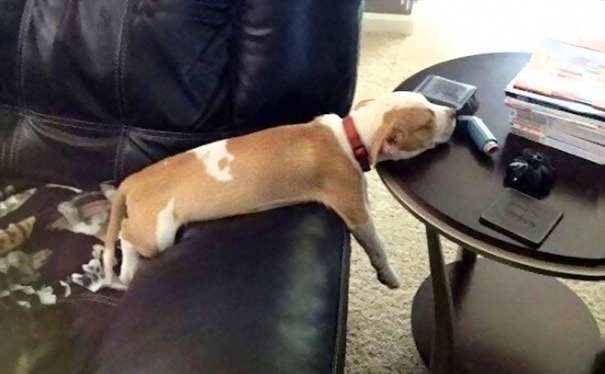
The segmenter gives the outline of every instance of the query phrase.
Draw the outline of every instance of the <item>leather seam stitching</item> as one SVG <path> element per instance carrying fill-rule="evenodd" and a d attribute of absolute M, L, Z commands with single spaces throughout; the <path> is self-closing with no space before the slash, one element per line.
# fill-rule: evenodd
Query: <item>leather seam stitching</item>
<path fill-rule="evenodd" d="M 50 124 L 65 127 L 83 130 L 89 130 L 96 131 L 107 130 L 111 131 L 116 134 L 120 133 L 121 129 L 115 127 L 111 128 L 102 128 L 104 129 L 99 128 L 95 129 L 96 128 L 90 128 L 83 126 L 79 126 L 75 124 L 69 124 L 58 122 L 52 120 L 46 119 L 41 119 L 41 123 L 44 124 Z"/>
<path fill-rule="evenodd" d="M 0 145 L 1 154 L 0 155 L 0 173 L 4 172 L 8 172 L 8 166 L 7 153 L 12 133 L 14 133 L 10 130 L 14 131 L 14 127 L 11 129 L 7 129 L 6 132 L 7 136 L 3 136 Z M 4 128 L 6 129 L 8 126 Z"/>
<path fill-rule="evenodd" d="M 11 105 L 9 104 L 0 104 L 0 110 L 5 110 L 12 111 L 16 113 L 24 115 L 28 115 L 38 117 L 42 119 L 51 121 L 54 120 L 62 120 L 76 122 L 83 124 L 89 124 L 89 125 L 107 128 L 115 128 L 116 125 L 119 125 L 117 123 L 112 125 L 104 123 L 98 122 L 89 121 L 58 116 L 54 116 L 42 113 L 29 109 Z"/>
<path fill-rule="evenodd" d="M 25 67 L 23 53 L 25 41 L 24 41 L 31 16 L 33 5 L 33 0 L 26 0 L 26 2 L 20 24 L 17 45 L 17 63 L 16 80 L 17 102 L 19 106 L 25 106 L 23 94 L 25 83 Z"/>
<path fill-rule="evenodd" d="M 123 142 L 125 137 L 125 134 L 124 127 L 121 128 L 120 136 L 120 140 L 119 140 L 115 154 L 113 164 L 114 162 L 114 179 L 117 184 L 120 180 L 119 175 L 120 177 L 120 165 L 122 157 Z"/>
<path fill-rule="evenodd" d="M 134 133 L 158 137 L 168 139 L 189 139 L 193 137 L 202 139 L 210 137 L 207 134 L 187 132 L 173 132 L 162 130 L 156 130 L 117 124 L 108 124 L 54 116 L 48 115 L 27 109 L 24 109 L 5 104 L 0 104 L 0 109 L 5 109 L 16 113 L 23 116 L 30 116 L 35 117 L 46 123 L 77 129 L 81 129 L 97 131 L 111 131 L 118 134 L 121 130 L 118 127 L 124 126 Z M 226 138 L 231 136 L 231 133 L 220 133 L 220 138 Z M 70 123 L 60 122 L 60 120 L 71 121 L 76 123 Z"/>
<path fill-rule="evenodd" d="M 6 155 L 9 141 L 8 143 L 5 138 L 0 145 L 2 153 L 1 152 L 0 159 L 0 172 L 8 172 L 8 168 L 6 164 L 8 160 L 6 159 Z"/>
<path fill-rule="evenodd" d="M 126 20 L 130 4 L 130 0 L 126 0 L 124 12 L 122 16 L 120 30 L 119 32 L 117 48 L 115 64 L 115 82 L 116 96 L 118 104 L 119 115 L 122 121 L 126 121 L 126 112 L 125 105 L 126 107 L 125 94 L 124 95 L 125 89 L 123 83 L 124 55 L 124 36 L 126 32 Z"/>
<path fill-rule="evenodd" d="M 118 176 L 124 174 L 125 155 L 124 150 L 124 141 L 129 140 L 130 140 L 129 133 L 130 135 L 130 133 L 128 129 L 129 128 L 123 127 L 123 139 L 121 143 L 120 142 L 121 151 L 120 149 L 119 167 L 119 171 L 118 169 L 119 174 Z"/>
<path fill-rule="evenodd" d="M 23 118 L 19 118 L 19 120 L 12 135 L 12 138 L 10 146 L 7 168 L 7 171 L 11 172 L 15 172 L 17 167 L 13 166 L 16 164 L 14 160 L 16 157 L 16 146 L 18 139 L 18 135 L 19 133 L 18 128 L 20 125 Z"/>
<path fill-rule="evenodd" d="M 176 133 L 173 135 L 169 134 L 153 133 L 148 133 L 142 132 L 142 134 L 164 139 L 185 140 L 190 139 L 198 134 L 184 133 Z M 42 119 L 43 123 L 41 124 L 49 124 L 71 128 L 82 130 L 95 130 L 99 131 L 103 129 L 90 129 L 86 127 L 73 124 L 69 124 L 48 120 Z M 123 134 L 126 132 L 138 132 L 138 130 L 133 131 L 127 126 L 122 126 L 119 128 L 114 127 L 107 129 L 102 130 L 108 130 L 114 133 L 111 135 Z M 199 137 L 202 138 L 206 136 L 202 135 Z"/>

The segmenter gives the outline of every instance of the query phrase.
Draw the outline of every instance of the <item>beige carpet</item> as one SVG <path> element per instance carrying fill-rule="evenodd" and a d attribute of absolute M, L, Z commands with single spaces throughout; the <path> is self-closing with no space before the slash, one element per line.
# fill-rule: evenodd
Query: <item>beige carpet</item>
<path fill-rule="evenodd" d="M 396 202 L 380 181 L 376 173 L 371 171 L 368 175 L 370 201 L 376 225 L 386 245 L 391 261 L 401 280 L 402 288 L 392 292 L 378 283 L 365 255 L 356 242 L 353 247 L 351 274 L 346 368 L 347 374 L 416 374 L 427 373 L 416 351 L 411 332 L 410 320 L 412 300 L 416 290 L 429 273 L 424 227 Z M 421 45 L 417 40 L 403 40 L 401 36 L 364 35 L 362 42 L 357 99 L 368 98 L 391 91 L 405 78 L 421 67 L 422 61 L 415 60 L 414 50 L 410 51 L 410 44 Z M 602 331 L 605 332 L 605 283 L 575 282 L 565 282 L 582 297 L 597 318 Z M 455 259 L 455 245 L 444 241 L 447 263 Z M 417 53 L 437 55 L 424 50 Z"/>

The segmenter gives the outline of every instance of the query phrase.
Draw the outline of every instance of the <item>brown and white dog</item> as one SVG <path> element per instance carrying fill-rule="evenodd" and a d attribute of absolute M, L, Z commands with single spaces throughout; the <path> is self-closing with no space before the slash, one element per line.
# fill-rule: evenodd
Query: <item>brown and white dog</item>
<path fill-rule="evenodd" d="M 319 202 L 334 210 L 343 220 L 368 255 L 380 281 L 392 289 L 398 287 L 398 280 L 389 266 L 383 246 L 369 214 L 366 186 L 363 171 L 380 161 L 410 158 L 449 139 L 455 127 L 455 111 L 429 102 L 422 95 L 410 92 L 395 92 L 379 98 L 360 102 L 345 120 L 334 114 L 323 115 L 306 124 L 280 126 L 239 137 L 217 141 L 165 159 L 131 175 L 122 182 L 114 196 L 107 232 L 103 259 L 106 282 L 109 287 L 122 288 L 129 284 L 137 268 L 140 256 L 151 258 L 173 245 L 177 229 L 187 222 L 208 220 L 260 211 L 305 202 Z M 123 258 L 118 282 L 112 269 L 115 262 L 115 242 L 119 234 Z"/>

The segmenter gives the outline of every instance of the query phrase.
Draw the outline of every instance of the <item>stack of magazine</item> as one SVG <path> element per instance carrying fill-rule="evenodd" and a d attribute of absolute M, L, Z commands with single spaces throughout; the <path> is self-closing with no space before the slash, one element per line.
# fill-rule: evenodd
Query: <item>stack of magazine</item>
<path fill-rule="evenodd" d="M 505 103 L 511 110 L 511 132 L 517 135 L 563 151 L 599 164 L 605 164 L 605 47 L 603 43 L 583 44 L 574 44 L 558 40 L 548 40 L 533 53 L 529 62 L 505 89 Z"/>

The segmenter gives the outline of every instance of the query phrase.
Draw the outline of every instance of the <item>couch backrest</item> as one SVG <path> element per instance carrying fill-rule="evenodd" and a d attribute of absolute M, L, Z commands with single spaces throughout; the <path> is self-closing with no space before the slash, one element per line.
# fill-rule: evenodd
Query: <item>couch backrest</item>
<path fill-rule="evenodd" d="M 68 181 L 89 174 L 93 165 L 98 171 L 92 178 L 119 179 L 151 162 L 194 145 L 279 124 L 307 121 L 316 115 L 329 112 L 345 114 L 351 103 L 355 82 L 359 32 L 360 0 L 0 0 L 0 171 L 28 174 L 46 168 L 41 161 L 54 159 L 59 164 L 81 158 L 79 165 L 68 165 L 59 172 L 45 169 L 40 178 Z"/>

